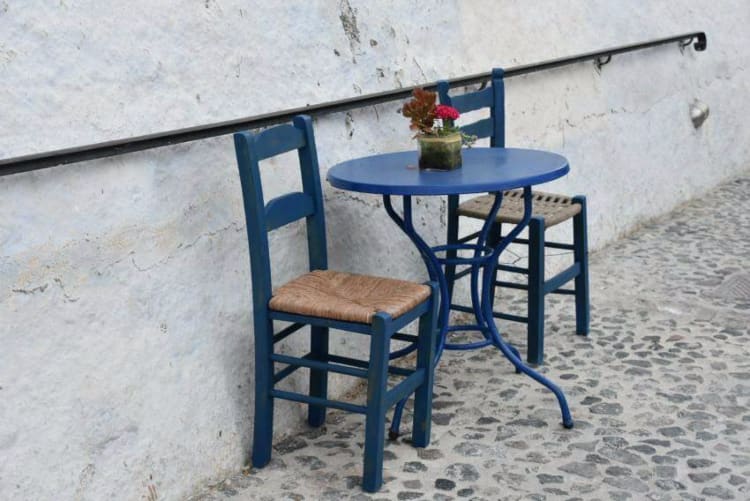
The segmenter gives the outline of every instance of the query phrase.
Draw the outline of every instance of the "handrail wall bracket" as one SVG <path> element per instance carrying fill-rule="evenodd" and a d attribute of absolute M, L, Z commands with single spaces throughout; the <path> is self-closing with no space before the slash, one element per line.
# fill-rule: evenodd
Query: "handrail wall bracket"
<path fill-rule="evenodd" d="M 695 40 L 694 49 L 697 51 L 705 51 L 707 47 L 707 35 L 703 32 L 697 32 L 691 40 L 693 39 Z"/>

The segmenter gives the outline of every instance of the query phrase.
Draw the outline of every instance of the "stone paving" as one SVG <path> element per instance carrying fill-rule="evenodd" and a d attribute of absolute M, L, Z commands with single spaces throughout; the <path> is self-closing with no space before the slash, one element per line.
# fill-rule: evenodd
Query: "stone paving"
<path fill-rule="evenodd" d="M 364 417 L 333 411 L 325 427 L 275 441 L 274 461 L 263 470 L 250 469 L 207 489 L 190 500 L 398 500 L 440 500 L 739 499 L 750 499 L 750 332 L 750 180 L 748 176 L 721 186 L 709 204 L 697 199 L 591 256 L 592 328 L 588 338 L 574 336 L 573 298 L 562 296 L 548 301 L 546 360 L 542 371 L 565 388 L 576 423 L 574 430 L 563 430 L 554 397 L 528 378 L 514 373 L 510 364 L 491 348 L 470 352 L 447 352 L 437 370 L 432 441 L 428 449 L 413 449 L 408 442 L 410 416 L 405 414 L 402 438 L 386 445 L 385 485 L 375 496 L 360 491 Z M 521 348 L 526 344 L 521 326 L 506 326 L 508 338 Z"/>

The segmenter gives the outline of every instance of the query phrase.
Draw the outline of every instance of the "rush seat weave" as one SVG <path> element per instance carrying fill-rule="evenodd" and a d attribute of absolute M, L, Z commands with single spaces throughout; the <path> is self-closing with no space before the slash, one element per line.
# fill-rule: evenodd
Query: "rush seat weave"
<path fill-rule="evenodd" d="M 371 323 L 374 314 L 379 312 L 388 313 L 392 318 L 396 318 L 409 311 L 429 298 L 431 293 L 430 287 L 408 281 L 326 270 L 315 270 L 291 281 L 278 288 L 269 302 L 270 309 L 283 312 L 359 323 Z"/>
<path fill-rule="evenodd" d="M 551 227 L 575 216 L 581 212 L 581 205 L 575 202 L 567 196 L 536 191 L 532 191 L 533 203 L 533 216 L 542 216 L 546 227 Z M 503 193 L 502 204 L 496 217 L 496 222 L 517 224 L 523 219 L 524 211 L 523 190 L 508 190 Z M 460 204 L 458 211 L 459 215 L 485 220 L 492 207 L 494 200 L 494 195 L 489 194 L 477 197 Z"/>

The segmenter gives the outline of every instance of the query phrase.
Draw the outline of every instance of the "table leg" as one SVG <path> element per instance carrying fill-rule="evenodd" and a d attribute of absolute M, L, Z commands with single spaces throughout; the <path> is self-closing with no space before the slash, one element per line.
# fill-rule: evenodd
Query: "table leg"
<path fill-rule="evenodd" d="M 431 249 L 415 230 L 413 225 L 411 203 L 411 196 L 403 196 L 403 219 L 393 208 L 390 195 L 383 195 L 383 199 L 385 210 L 392 219 L 412 241 L 419 251 L 426 265 L 430 280 L 437 282 L 439 287 L 439 296 L 438 325 L 437 346 L 435 352 L 435 360 L 431 368 L 433 370 L 441 356 L 445 345 L 450 312 L 450 296 L 447 279 L 441 265 L 437 260 Z M 394 440 L 399 436 L 400 422 L 408 397 L 403 399 L 396 404 L 389 432 L 389 439 Z"/>
<path fill-rule="evenodd" d="M 413 242 L 419 251 L 426 265 L 430 280 L 438 283 L 440 293 L 439 304 L 438 325 L 440 330 L 438 337 L 438 344 L 435 356 L 436 361 L 440 359 L 444 347 L 450 312 L 450 297 L 447 280 L 440 263 L 432 250 L 413 228 L 411 196 L 403 196 L 403 219 L 394 209 L 389 195 L 384 195 L 383 200 L 386 211 L 391 218 Z"/>
<path fill-rule="evenodd" d="M 524 187 L 524 217 L 496 246 L 489 261 L 484 264 L 482 294 L 482 312 L 495 345 L 514 366 L 517 372 L 522 372 L 549 389 L 557 398 L 562 413 L 562 423 L 565 428 L 572 428 L 574 424 L 565 396 L 561 389 L 545 377 L 525 364 L 522 360 L 518 351 L 510 345 L 504 342 L 494 322 L 493 309 L 492 284 L 498 264 L 500 254 L 518 235 L 528 223 L 532 216 L 531 187 Z M 502 196 L 499 192 L 496 196 L 496 203 Z M 483 232 L 479 239 L 486 239 L 486 234 Z M 494 212 L 489 220 L 494 221 L 495 216 Z M 478 242 L 483 245 L 486 240 Z"/>
<path fill-rule="evenodd" d="M 433 369 L 441 358 L 444 349 L 475 349 L 490 345 L 496 346 L 514 366 L 517 372 L 526 374 L 552 391 L 557 398 L 561 409 L 563 424 L 566 428 L 572 428 L 573 422 L 564 394 L 554 383 L 524 364 L 517 349 L 503 340 L 495 325 L 492 310 L 492 278 L 495 274 L 500 254 L 518 235 L 528 223 L 532 213 L 531 204 L 531 189 L 527 186 L 524 190 L 525 213 L 523 220 L 493 248 L 487 248 L 488 236 L 502 201 L 502 192 L 496 193 L 493 206 L 480 232 L 476 245 L 447 245 L 431 247 L 425 242 L 413 226 L 411 196 L 403 196 L 403 218 L 394 209 L 389 195 L 383 195 L 384 205 L 387 213 L 412 241 L 419 251 L 426 265 L 430 279 L 438 283 L 440 292 L 438 325 L 440 330 Z M 442 265 L 453 266 L 458 264 L 471 265 L 471 288 L 472 312 L 476 319 L 476 325 L 448 326 L 451 306 L 451 291 Z M 463 344 L 455 344 L 447 343 L 448 332 L 459 330 L 479 330 L 486 338 L 478 342 Z M 393 439 L 397 437 L 401 418 L 406 399 L 397 403 L 389 433 L 389 438 Z M 456 256 L 459 249 L 474 249 L 474 258 L 461 258 Z M 447 258 L 438 258 L 437 252 L 446 252 Z M 480 271 L 483 271 L 480 289 Z"/>

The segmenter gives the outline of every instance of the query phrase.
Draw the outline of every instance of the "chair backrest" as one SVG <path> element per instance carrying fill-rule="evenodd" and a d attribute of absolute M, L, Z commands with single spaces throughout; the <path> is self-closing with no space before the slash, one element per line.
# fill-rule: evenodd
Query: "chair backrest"
<path fill-rule="evenodd" d="M 306 218 L 309 261 L 310 270 L 327 269 L 326 234 L 322 193 L 317 155 L 311 118 L 303 114 L 294 118 L 293 125 L 287 124 L 274 127 L 256 134 L 249 132 L 236 133 L 234 137 L 235 147 L 241 182 L 250 254 L 254 310 L 265 309 L 271 297 L 272 287 L 268 232 L 300 219 Z M 297 150 L 301 174 L 303 191 L 284 194 L 264 203 L 259 163 L 264 160 L 293 150 Z"/>
<path fill-rule="evenodd" d="M 478 91 L 455 96 L 449 96 L 450 86 L 447 81 L 439 81 L 437 85 L 440 103 L 453 107 L 462 113 L 488 108 L 490 109 L 490 118 L 482 119 L 472 123 L 461 126 L 461 130 L 468 135 L 476 135 L 478 139 L 490 137 L 490 147 L 505 147 L 504 77 L 504 71 L 500 67 L 492 70 L 491 85 Z"/>

